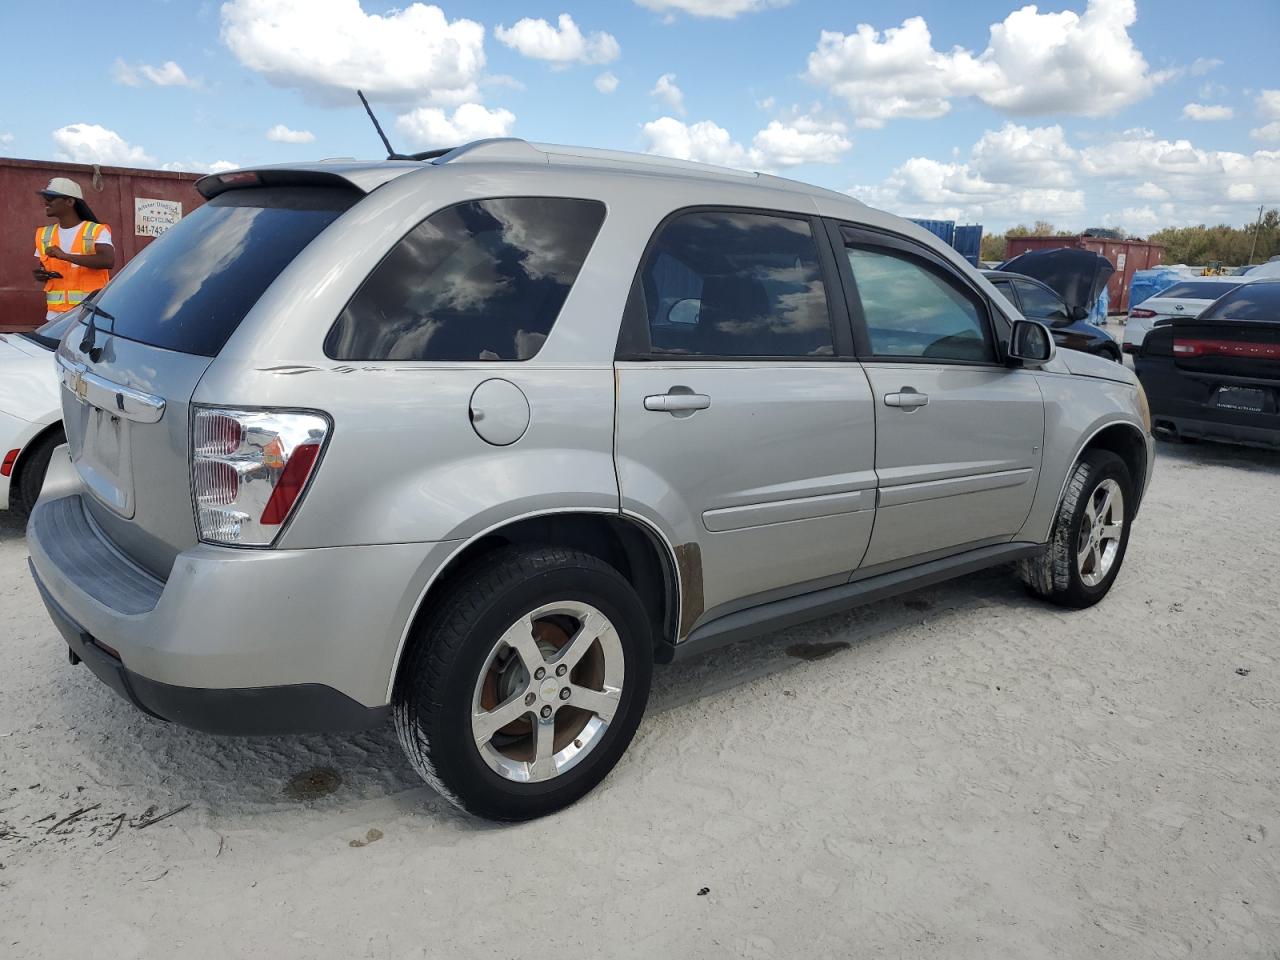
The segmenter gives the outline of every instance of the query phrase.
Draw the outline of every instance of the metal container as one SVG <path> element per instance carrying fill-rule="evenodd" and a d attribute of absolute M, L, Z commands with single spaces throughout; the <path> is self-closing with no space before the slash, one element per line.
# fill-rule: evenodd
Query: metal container
<path fill-rule="evenodd" d="M 145 232 L 162 229 L 164 216 L 177 211 L 171 204 L 180 203 L 183 216 L 204 202 L 193 185 L 204 174 L 87 165 L 49 161 L 0 158 L 0 330 L 29 330 L 43 323 L 45 314 L 43 288 L 30 273 L 39 264 L 33 253 L 35 229 L 48 224 L 41 198 L 36 195 L 54 177 L 69 177 L 80 185 L 86 201 L 98 220 L 111 228 L 116 255 L 115 273 L 154 238 Z M 145 209 L 162 215 L 139 223 L 135 214 L 141 200 L 169 202 L 140 205 Z"/>
<path fill-rule="evenodd" d="M 1128 311 L 1130 286 L 1134 272 L 1160 265 L 1163 261 L 1164 245 L 1138 240 L 1116 240 L 1082 235 L 1072 236 L 1037 236 L 1008 238 L 1006 255 L 1009 259 L 1025 252 L 1062 248 L 1075 248 L 1088 250 L 1103 256 L 1111 262 L 1116 271 L 1108 283 L 1108 313 L 1124 313 Z"/>
<path fill-rule="evenodd" d="M 961 225 L 955 227 L 952 245 L 971 265 L 977 266 L 979 262 L 983 232 L 983 225 Z"/>
<path fill-rule="evenodd" d="M 949 245 L 954 245 L 955 222 L 950 220 L 924 219 L 908 218 L 914 223 L 922 227 L 937 236 Z"/>

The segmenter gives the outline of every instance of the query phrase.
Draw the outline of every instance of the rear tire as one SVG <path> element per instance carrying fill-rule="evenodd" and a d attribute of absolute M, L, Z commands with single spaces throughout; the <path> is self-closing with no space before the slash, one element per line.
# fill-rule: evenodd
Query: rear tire
<path fill-rule="evenodd" d="M 1055 604 L 1073 608 L 1083 608 L 1095 604 L 1107 594 L 1120 570 L 1127 547 L 1134 504 L 1133 483 L 1124 461 L 1117 455 L 1105 450 L 1093 449 L 1085 452 L 1073 471 L 1063 496 L 1046 551 L 1040 556 L 1018 562 L 1018 574 L 1032 594 Z"/>
<path fill-rule="evenodd" d="M 417 772 L 451 803 L 479 817 L 505 821 L 526 820 L 552 813 L 578 800 L 604 779 L 626 750 L 645 710 L 651 680 L 653 640 L 649 618 L 637 594 L 618 571 L 591 555 L 563 548 L 511 546 L 482 558 L 452 581 L 445 597 L 416 632 L 395 689 L 393 716 L 403 749 Z"/>
<path fill-rule="evenodd" d="M 10 493 L 10 511 L 20 520 L 25 521 L 38 500 L 54 448 L 66 442 L 62 429 L 58 428 L 38 440 L 25 451 L 18 464 L 18 469 L 11 482 Z"/>

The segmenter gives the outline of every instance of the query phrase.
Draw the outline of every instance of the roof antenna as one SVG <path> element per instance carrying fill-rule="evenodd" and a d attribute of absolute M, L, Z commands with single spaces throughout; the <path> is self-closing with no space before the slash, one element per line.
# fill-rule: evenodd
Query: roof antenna
<path fill-rule="evenodd" d="M 358 89 L 357 93 L 387 151 L 387 159 L 410 159 L 399 154 L 393 149 L 378 120 L 373 112 L 369 103 L 362 91 Z"/>
<path fill-rule="evenodd" d="M 411 154 L 402 154 L 394 150 L 389 141 L 363 92 L 358 89 L 357 93 L 387 151 L 387 160 L 402 160 L 419 161 L 435 159 L 450 152 L 452 148 L 442 148 Z"/>

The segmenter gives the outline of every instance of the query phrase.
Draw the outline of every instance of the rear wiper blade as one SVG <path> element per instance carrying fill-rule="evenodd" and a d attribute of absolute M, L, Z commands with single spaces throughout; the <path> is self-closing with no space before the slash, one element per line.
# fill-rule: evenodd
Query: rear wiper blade
<path fill-rule="evenodd" d="M 97 329 L 96 324 L 96 317 L 101 316 L 112 324 L 113 330 L 115 317 L 90 300 L 81 303 L 81 308 L 89 312 L 90 318 L 85 335 L 79 346 L 80 350 L 87 353 L 94 364 L 100 360 L 103 348 L 96 346 Z"/>

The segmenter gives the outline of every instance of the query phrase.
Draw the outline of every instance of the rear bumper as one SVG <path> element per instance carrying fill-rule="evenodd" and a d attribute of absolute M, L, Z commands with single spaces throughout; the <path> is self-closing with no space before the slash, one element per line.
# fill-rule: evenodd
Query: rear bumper
<path fill-rule="evenodd" d="M 366 728 L 386 718 L 396 657 L 423 586 L 446 544 L 423 543 L 299 550 L 240 550 L 199 544 L 179 555 L 166 581 L 159 581 L 128 561 L 86 516 L 78 492 L 68 492 L 55 476 L 30 518 L 27 538 L 32 572 L 49 611 L 73 651 L 105 682 L 146 712 L 204 730 L 233 733 L 276 733 Z"/>
<path fill-rule="evenodd" d="M 1215 420 L 1161 414 L 1153 416 L 1157 436 L 1199 439 L 1275 449 L 1280 449 L 1280 429 L 1263 428 Z"/>
<path fill-rule="evenodd" d="M 52 620 L 73 653 L 99 679 L 134 706 L 153 717 L 211 733 L 241 735 L 350 731 L 371 729 L 384 724 L 391 714 L 389 706 L 367 708 L 333 688 L 317 684 L 219 689 L 184 687 L 156 681 L 127 669 L 122 661 L 106 650 L 66 612 L 48 592 L 32 565 L 33 577 Z"/>

